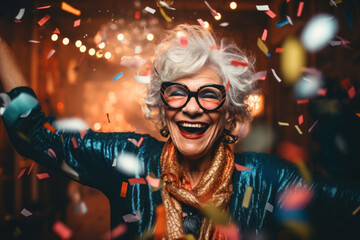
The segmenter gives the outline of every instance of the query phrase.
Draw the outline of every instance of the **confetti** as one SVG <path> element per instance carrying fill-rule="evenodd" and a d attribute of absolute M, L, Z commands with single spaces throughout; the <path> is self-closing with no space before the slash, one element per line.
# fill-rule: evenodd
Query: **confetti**
<path fill-rule="evenodd" d="M 123 72 L 120 72 L 120 73 L 116 75 L 113 79 L 113 82 L 122 77 L 123 77 Z"/>
<path fill-rule="evenodd" d="M 138 147 L 140 147 L 144 139 L 145 138 L 141 137 L 136 145 Z"/>
<path fill-rule="evenodd" d="M 211 204 L 207 204 L 204 208 L 201 209 L 202 214 L 203 213 L 205 217 L 209 218 L 215 225 L 222 225 L 226 226 L 229 225 L 230 218 L 229 214 L 218 207 L 215 206 Z"/>
<path fill-rule="evenodd" d="M 268 33 L 267 29 L 264 29 L 261 39 L 262 41 L 266 41 Z"/>
<path fill-rule="evenodd" d="M 272 67 L 271 70 L 274 76 L 278 82 L 281 82 L 282 81 L 276 73 L 274 69 Z"/>
<path fill-rule="evenodd" d="M 43 9 L 47 9 L 51 7 L 51 5 L 49 5 L 45 6 L 37 7 L 36 9 L 40 10 Z"/>
<path fill-rule="evenodd" d="M 26 168 L 25 168 L 21 170 L 17 177 L 17 179 L 20 179 L 24 174 L 26 170 Z"/>
<path fill-rule="evenodd" d="M 319 89 L 317 92 L 318 95 L 321 96 L 326 96 L 327 90 L 326 88 L 321 88 L 323 89 Z"/>
<path fill-rule="evenodd" d="M 38 21 L 38 25 L 41 26 L 45 24 L 50 18 L 50 17 L 48 14 L 46 15 L 41 19 Z"/>
<path fill-rule="evenodd" d="M 26 113 L 34 108 L 38 105 L 38 100 L 29 94 L 25 93 L 21 93 L 9 103 L 5 109 L 5 110 L 2 117 L 5 122 L 10 125 L 14 123 L 22 114 Z"/>
<path fill-rule="evenodd" d="M 360 117 L 360 113 L 356 113 L 357 116 Z"/>
<path fill-rule="evenodd" d="M 19 131 L 17 131 L 18 136 L 24 140 L 28 142 L 31 142 L 31 140 L 23 133 Z"/>
<path fill-rule="evenodd" d="M 170 7 L 167 3 L 163 1 L 159 1 L 159 4 L 170 10 L 177 10 L 174 8 Z"/>
<path fill-rule="evenodd" d="M 131 57 L 127 56 L 123 56 L 121 59 L 121 61 L 120 65 L 124 66 L 129 68 L 136 69 L 143 64 L 146 63 L 147 60 L 138 56 Z"/>
<path fill-rule="evenodd" d="M 126 224 L 120 224 L 114 228 L 110 231 L 108 231 L 108 232 L 104 234 L 103 238 L 106 239 L 116 239 L 125 234 L 127 230 L 127 228 Z"/>
<path fill-rule="evenodd" d="M 331 46 L 340 46 L 341 45 L 341 41 L 331 41 L 329 42 Z"/>
<path fill-rule="evenodd" d="M 47 60 L 48 59 L 52 56 L 54 56 L 52 55 L 56 52 L 55 51 L 53 48 L 52 51 L 51 49 L 47 56 Z"/>
<path fill-rule="evenodd" d="M 80 25 L 81 21 L 81 19 L 77 19 L 79 20 L 75 20 L 73 26 L 74 27 L 78 27 Z"/>
<path fill-rule="evenodd" d="M 234 163 L 235 167 L 236 170 L 239 171 L 244 171 L 251 170 L 251 169 L 244 166 L 240 165 L 236 163 Z"/>
<path fill-rule="evenodd" d="M 197 18 L 198 23 L 203 27 L 204 27 L 204 21 L 203 20 L 199 18 L 198 20 Z"/>
<path fill-rule="evenodd" d="M 292 186 L 294 187 L 290 187 L 282 194 L 281 198 L 283 203 L 283 207 L 285 210 L 289 210 L 304 209 L 310 202 L 313 196 L 313 194 L 311 190 L 306 187 L 298 187 Z"/>
<path fill-rule="evenodd" d="M 78 146 L 77 142 L 75 138 L 72 138 L 71 140 L 74 148 L 76 148 L 74 149 L 78 148 Z"/>
<path fill-rule="evenodd" d="M 227 22 L 223 22 L 219 24 L 222 28 L 223 27 L 229 26 L 229 23 Z"/>
<path fill-rule="evenodd" d="M 133 176 L 140 174 L 142 174 L 144 171 L 142 164 L 136 155 L 130 153 L 124 152 L 115 157 L 113 164 L 113 166 L 117 168 L 117 170 L 125 174 Z"/>
<path fill-rule="evenodd" d="M 168 16 L 167 15 L 163 9 L 162 7 L 159 7 L 161 15 L 162 15 L 167 22 L 172 22 L 172 19 Z"/>
<path fill-rule="evenodd" d="M 235 60 L 232 60 L 230 64 L 234 66 L 239 66 L 246 67 L 249 65 L 247 64 L 249 63 Z"/>
<path fill-rule="evenodd" d="M 150 83 L 151 77 L 149 76 L 134 76 L 134 78 L 137 82 L 141 83 L 148 84 Z"/>
<path fill-rule="evenodd" d="M 289 24 L 292 25 L 294 25 L 290 16 L 286 16 L 287 19 Z"/>
<path fill-rule="evenodd" d="M 256 80 L 264 80 L 266 79 L 267 71 L 261 71 L 254 74 L 255 81 Z"/>
<path fill-rule="evenodd" d="M 152 14 L 153 14 L 157 11 L 156 10 L 152 8 L 147 6 L 147 8 L 146 6 L 144 10 Z"/>
<path fill-rule="evenodd" d="M 260 11 L 269 11 L 270 10 L 268 5 L 256 5 L 257 10 Z"/>
<path fill-rule="evenodd" d="M 186 48 L 188 44 L 187 36 L 181 36 L 180 39 L 180 46 L 184 48 Z"/>
<path fill-rule="evenodd" d="M 40 43 L 40 41 L 34 40 L 28 40 L 28 42 L 35 43 Z"/>
<path fill-rule="evenodd" d="M 282 74 L 284 78 L 285 83 L 291 85 L 295 83 L 299 78 L 302 74 L 302 70 L 306 63 L 306 53 L 303 47 L 300 42 L 297 38 L 290 37 L 285 40 L 283 46 L 284 52 L 280 56 L 280 65 Z"/>
<path fill-rule="evenodd" d="M 135 11 L 135 15 L 134 18 L 136 19 L 140 19 L 140 11 Z"/>
<path fill-rule="evenodd" d="M 259 38 L 257 40 L 257 45 L 264 54 L 267 55 L 268 53 L 268 49 L 264 42 Z"/>
<path fill-rule="evenodd" d="M 129 185 L 140 184 L 146 184 L 146 182 L 144 178 L 130 178 L 132 179 L 128 179 L 128 182 L 131 184 Z"/>
<path fill-rule="evenodd" d="M 157 206 L 155 212 L 156 210 L 156 221 L 154 233 L 154 239 L 162 239 L 163 236 L 165 236 L 166 230 L 166 213 L 165 206 L 162 204 L 161 204 Z"/>
<path fill-rule="evenodd" d="M 54 127 L 57 131 L 58 130 L 65 132 L 77 132 L 87 130 L 89 127 L 87 123 L 83 119 L 77 118 L 73 117 L 75 118 L 67 118 L 59 119 L 53 122 Z"/>
<path fill-rule="evenodd" d="M 122 182 L 122 184 L 120 196 L 125 198 L 126 196 L 128 184 L 127 182 Z"/>
<path fill-rule="evenodd" d="M 273 207 L 274 209 L 273 205 L 267 202 L 265 208 L 266 210 L 272 213 L 273 211 Z"/>
<path fill-rule="evenodd" d="M 356 215 L 360 210 L 360 206 L 356 208 L 352 213 L 352 215 Z"/>
<path fill-rule="evenodd" d="M 230 81 L 228 81 L 226 87 L 226 92 L 229 90 L 230 86 Z"/>
<path fill-rule="evenodd" d="M 26 209 L 24 207 L 21 212 L 22 215 L 26 217 L 28 217 L 32 215 L 32 213 Z"/>
<path fill-rule="evenodd" d="M 83 214 L 87 213 L 88 209 L 85 202 L 83 200 L 80 204 L 80 213 Z"/>
<path fill-rule="evenodd" d="M 60 34 L 60 32 L 58 28 L 55 28 L 54 32 L 53 30 L 53 33 Z"/>
<path fill-rule="evenodd" d="M 248 208 L 250 204 L 252 194 L 253 190 L 254 189 L 250 186 L 247 186 L 246 189 L 243 200 L 242 205 L 244 208 Z"/>
<path fill-rule="evenodd" d="M 53 149 L 49 148 L 48 151 L 48 155 L 51 157 L 56 158 L 56 155 Z"/>
<path fill-rule="evenodd" d="M 309 128 L 308 132 L 310 133 L 315 126 L 318 122 L 320 120 L 316 120 L 313 125 Z"/>
<path fill-rule="evenodd" d="M 282 53 L 283 52 L 283 48 L 276 48 L 275 51 L 277 53 Z"/>
<path fill-rule="evenodd" d="M 309 103 L 309 99 L 305 99 L 301 100 L 297 100 L 297 104 L 304 104 Z"/>
<path fill-rule="evenodd" d="M 34 163 L 33 161 L 27 174 L 27 175 L 31 175 L 30 174 L 32 170 L 35 165 L 35 161 Z"/>
<path fill-rule="evenodd" d="M 344 90 L 348 90 L 351 86 L 351 84 L 349 78 L 345 78 L 345 79 L 341 81 L 342 86 L 346 89 Z"/>
<path fill-rule="evenodd" d="M 302 124 L 304 120 L 303 119 L 303 115 L 300 115 L 298 118 L 298 122 L 300 126 Z"/>
<path fill-rule="evenodd" d="M 299 4 L 297 12 L 297 17 L 300 17 L 302 13 L 304 4 L 304 2 L 299 2 Z"/>
<path fill-rule="evenodd" d="M 64 161 L 63 160 L 61 167 L 61 168 L 64 172 L 68 174 L 73 178 L 78 181 L 79 181 L 79 174 L 71 167 Z"/>
<path fill-rule="evenodd" d="M 298 125 L 295 125 L 295 127 L 299 134 L 302 135 L 302 132 Z"/>
<path fill-rule="evenodd" d="M 281 21 L 276 23 L 277 28 L 280 28 L 289 23 L 288 19 L 284 20 Z"/>
<path fill-rule="evenodd" d="M 285 122 L 279 122 L 277 123 L 281 126 L 289 126 L 289 123 Z"/>
<path fill-rule="evenodd" d="M 137 145 L 137 141 L 135 139 L 129 138 L 127 140 L 135 145 Z"/>
<path fill-rule="evenodd" d="M 227 240 L 237 240 L 241 239 L 240 236 L 239 230 L 236 224 L 235 223 L 231 223 L 231 224 L 227 226 L 223 226 L 219 225 L 215 227 L 221 232 L 221 233 L 225 235 Z"/>
<path fill-rule="evenodd" d="M 140 220 L 141 219 L 141 215 L 140 211 L 137 211 L 135 215 L 131 214 L 124 215 L 123 218 L 125 222 L 136 222 Z"/>
<path fill-rule="evenodd" d="M 69 239 L 71 238 L 73 234 L 71 229 L 62 222 L 61 221 L 56 221 L 52 227 L 53 232 L 58 235 L 59 238 L 62 239 Z"/>
<path fill-rule="evenodd" d="M 205 1 L 204 2 L 207 6 L 211 12 L 211 13 L 214 17 L 217 16 L 218 16 L 218 15 L 217 11 L 212 8 L 208 3 L 209 2 Z"/>
<path fill-rule="evenodd" d="M 348 92 L 347 90 L 350 99 L 355 98 L 353 97 L 357 94 L 356 93 L 354 86 L 351 86 L 348 90 Z"/>
<path fill-rule="evenodd" d="M 21 20 L 25 12 L 25 8 L 21 8 L 15 18 L 17 20 Z"/>
<path fill-rule="evenodd" d="M 70 13 L 74 15 L 79 16 L 81 15 L 81 11 L 73 7 L 65 2 L 62 2 L 61 7 L 62 10 Z"/>
<path fill-rule="evenodd" d="M 265 12 L 270 18 L 275 18 L 276 16 L 276 15 L 273 11 L 269 10 Z"/>
<path fill-rule="evenodd" d="M 41 174 L 36 174 L 37 178 L 40 180 L 45 179 L 50 177 L 48 173 L 39 173 Z"/>
<path fill-rule="evenodd" d="M 337 4 L 342 3 L 342 0 L 337 0 L 333 1 L 335 0 L 330 0 L 329 4 L 330 6 L 334 6 L 337 7 Z"/>
<path fill-rule="evenodd" d="M 160 178 L 156 178 L 151 175 L 155 175 L 153 174 L 149 174 L 146 178 L 147 183 L 152 187 L 155 188 L 159 188 L 161 181 L 161 179 Z"/>
<path fill-rule="evenodd" d="M 136 46 L 135 49 L 134 53 L 137 54 L 138 54 L 142 51 L 141 46 Z"/>

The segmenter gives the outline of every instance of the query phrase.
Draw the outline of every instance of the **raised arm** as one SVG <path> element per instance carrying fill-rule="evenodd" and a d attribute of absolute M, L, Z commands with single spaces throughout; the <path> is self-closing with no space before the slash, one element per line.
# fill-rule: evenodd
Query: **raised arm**
<path fill-rule="evenodd" d="M 5 92 L 6 91 L 7 92 L 11 90 L 16 87 L 24 86 L 28 86 L 28 84 L 23 74 L 20 69 L 18 64 L 13 53 L 4 39 L 0 36 L 0 76 L 1 84 Z"/>

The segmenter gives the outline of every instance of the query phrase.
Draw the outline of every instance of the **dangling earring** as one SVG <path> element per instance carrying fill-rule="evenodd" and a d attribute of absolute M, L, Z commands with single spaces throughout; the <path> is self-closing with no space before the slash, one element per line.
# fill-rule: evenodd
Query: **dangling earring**
<path fill-rule="evenodd" d="M 162 137 L 163 136 L 165 138 L 167 138 L 169 135 L 169 130 L 167 126 L 166 125 L 160 129 L 160 133 Z"/>
<path fill-rule="evenodd" d="M 225 143 L 230 144 L 236 143 L 238 140 L 238 136 L 232 134 L 227 130 L 225 129 L 221 140 Z"/>

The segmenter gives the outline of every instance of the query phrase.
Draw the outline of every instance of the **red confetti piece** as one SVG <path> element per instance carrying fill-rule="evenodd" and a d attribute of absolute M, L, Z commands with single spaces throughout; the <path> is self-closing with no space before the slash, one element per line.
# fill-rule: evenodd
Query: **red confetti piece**
<path fill-rule="evenodd" d="M 87 132 L 87 130 L 81 130 L 80 133 L 80 138 L 83 139 L 83 138 Z"/>
<path fill-rule="evenodd" d="M 146 184 L 146 182 L 144 178 L 130 178 L 132 179 L 128 179 L 128 182 L 131 184 L 129 185 L 140 184 Z"/>
<path fill-rule="evenodd" d="M 128 184 L 127 182 L 122 182 L 122 184 L 120 196 L 125 198 L 126 196 Z"/>
<path fill-rule="evenodd" d="M 62 222 L 61 221 L 56 221 L 52 227 L 53 232 L 57 234 L 60 238 L 61 239 L 69 239 L 71 238 L 73 234 L 71 229 Z"/>
<path fill-rule="evenodd" d="M 297 100 L 297 104 L 304 104 L 309 102 L 309 99 L 305 99 L 301 100 Z"/>
<path fill-rule="evenodd" d="M 46 9 L 51 7 L 51 5 L 47 5 L 47 6 L 38 7 L 35 9 L 40 9 L 38 10 L 42 9 Z"/>
<path fill-rule="evenodd" d="M 77 19 L 79 20 L 75 20 L 73 26 L 74 27 L 78 27 L 80 25 L 81 21 L 81 19 Z"/>
<path fill-rule="evenodd" d="M 154 233 L 154 239 L 162 239 L 166 232 L 166 213 L 165 206 L 162 204 L 161 204 L 156 207 L 156 221 Z"/>
<path fill-rule="evenodd" d="M 186 48 L 188 44 L 188 41 L 186 36 L 181 36 L 180 39 L 180 46 L 184 48 Z"/>
<path fill-rule="evenodd" d="M 127 228 L 126 224 L 119 224 L 119 225 L 115 227 L 115 228 L 108 232 L 104 234 L 104 239 L 116 239 L 125 234 L 127 230 Z"/>
<path fill-rule="evenodd" d="M 283 193 L 283 208 L 286 210 L 291 210 L 302 209 L 308 205 L 311 200 L 313 196 L 313 194 L 310 189 L 309 189 L 305 187 L 301 187 L 297 188 L 294 187 L 289 189 Z"/>
<path fill-rule="evenodd" d="M 41 26 L 47 22 L 50 18 L 50 17 L 48 14 L 46 15 L 41 19 L 38 21 L 38 25 Z"/>
<path fill-rule="evenodd" d="M 349 88 L 348 91 L 347 90 L 350 99 L 354 98 L 354 97 L 356 94 L 355 88 L 353 86 Z"/>
<path fill-rule="evenodd" d="M 231 63 L 231 65 L 237 66 L 241 66 L 244 67 L 248 66 L 248 63 L 235 60 L 232 60 Z"/>
<path fill-rule="evenodd" d="M 142 143 L 144 138 L 142 136 L 138 142 L 137 142 L 136 146 L 139 147 L 140 147 L 140 146 Z"/>
<path fill-rule="evenodd" d="M 229 224 L 231 225 L 225 226 L 220 225 L 216 226 L 216 229 L 220 231 L 223 235 L 225 235 L 227 240 L 237 240 L 241 239 L 240 237 L 240 233 L 236 224 L 234 223 Z"/>
<path fill-rule="evenodd" d="M 269 10 L 265 12 L 270 18 L 275 18 L 276 16 L 276 15 L 273 11 Z"/>
<path fill-rule="evenodd" d="M 78 148 L 78 146 L 77 142 L 75 138 L 72 138 L 71 140 L 74 148 Z"/>
<path fill-rule="evenodd" d="M 56 28 L 53 32 L 53 33 L 60 34 L 60 32 L 58 28 Z"/>
<path fill-rule="evenodd" d="M 357 116 L 360 117 L 360 113 L 356 113 Z"/>
<path fill-rule="evenodd" d="M 27 175 L 31 175 L 30 174 L 32 170 L 35 165 L 35 161 L 34 163 L 33 161 L 27 174 Z"/>
<path fill-rule="evenodd" d="M 264 29 L 261 39 L 262 41 L 266 41 L 268 33 L 267 29 Z"/>
<path fill-rule="evenodd" d="M 300 115 L 298 119 L 298 122 L 300 126 L 303 122 L 303 115 Z"/>
<path fill-rule="evenodd" d="M 43 126 L 51 132 L 53 133 L 57 133 L 56 132 L 55 128 L 51 126 L 48 122 L 45 122 Z"/>
<path fill-rule="evenodd" d="M 343 80 L 342 79 L 341 83 L 346 90 L 348 90 L 351 86 L 351 84 L 349 78 L 347 78 Z"/>
<path fill-rule="evenodd" d="M 240 165 L 236 163 L 234 163 L 235 165 L 236 170 L 239 171 L 246 171 L 251 169 L 244 166 Z"/>
<path fill-rule="evenodd" d="M 228 81 L 226 87 L 226 92 L 227 92 L 230 86 L 230 81 Z"/>
<path fill-rule="evenodd" d="M 276 48 L 275 51 L 277 53 L 282 53 L 283 52 L 283 48 Z"/>
<path fill-rule="evenodd" d="M 327 90 L 326 88 L 321 88 L 323 89 L 319 89 L 317 93 L 319 96 L 326 96 Z"/>
<path fill-rule="evenodd" d="M 210 45 L 210 50 L 219 49 L 220 49 L 220 46 L 218 45 L 212 45 L 211 47 Z"/>
<path fill-rule="evenodd" d="M 278 150 L 278 156 L 279 156 L 284 159 L 295 164 L 299 163 L 304 161 L 306 153 L 305 152 L 302 148 L 290 142 L 286 141 L 280 144 L 277 150 Z"/>
<path fill-rule="evenodd" d="M 299 2 L 298 10 L 297 13 L 297 17 L 300 17 L 301 16 L 304 4 L 304 2 Z"/>
<path fill-rule="evenodd" d="M 56 153 L 55 155 L 54 149 L 53 151 L 50 147 L 48 150 L 48 155 L 54 158 L 56 158 Z"/>
<path fill-rule="evenodd" d="M 21 170 L 17 177 L 17 179 L 20 179 L 24 174 L 26 170 L 26 168 L 25 168 Z"/>
<path fill-rule="evenodd" d="M 135 19 L 140 19 L 140 12 L 139 11 L 135 11 L 135 17 L 134 15 Z"/>
<path fill-rule="evenodd" d="M 36 174 L 37 178 L 40 180 L 45 179 L 50 177 L 48 173 L 39 173 L 41 174 Z"/>

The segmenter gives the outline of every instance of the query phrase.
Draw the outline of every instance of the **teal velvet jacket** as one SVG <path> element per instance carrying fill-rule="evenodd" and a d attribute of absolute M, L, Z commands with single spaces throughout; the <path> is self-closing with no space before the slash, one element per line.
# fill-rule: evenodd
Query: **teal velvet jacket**
<path fill-rule="evenodd" d="M 44 115 L 39 104 L 27 117 L 18 118 L 15 122 L 10 125 L 5 122 L 6 129 L 11 140 L 17 151 L 22 155 L 50 168 L 61 171 L 63 161 L 79 174 L 77 179 L 73 179 L 81 183 L 95 188 L 103 192 L 109 200 L 111 212 L 111 227 L 113 228 L 124 222 L 123 215 L 141 213 L 141 220 L 127 224 L 128 231 L 124 239 L 134 238 L 149 229 L 156 221 L 155 208 L 162 203 L 161 191 L 152 191 L 148 184 L 136 184 L 128 186 L 126 197 L 120 197 L 122 183 L 135 176 L 127 176 L 119 172 L 112 165 L 115 157 L 124 152 L 135 154 L 141 162 L 145 170 L 143 174 L 135 177 L 145 177 L 152 172 L 158 177 L 161 175 L 160 156 L 164 143 L 148 135 L 142 135 L 131 132 L 123 133 L 105 133 L 95 132 L 89 129 L 82 139 L 79 133 L 68 133 L 57 131 L 53 133 L 43 126 L 45 122 L 52 123 L 55 119 Z M 291 186 L 301 186 L 305 184 L 296 168 L 291 164 L 271 155 L 259 153 L 235 153 L 235 162 L 250 169 L 245 171 L 234 170 L 232 178 L 233 192 L 229 208 L 229 212 L 233 219 L 238 225 L 243 239 L 254 239 L 254 236 L 264 235 L 266 239 L 272 239 L 281 228 L 281 220 L 284 215 L 282 209 L 282 203 L 278 199 L 278 194 Z M 291 212 L 316 227 L 314 232 L 316 239 L 337 237 L 342 238 L 348 234 L 355 234 L 353 226 L 360 226 L 359 213 L 354 216 L 352 212 L 360 205 L 360 184 L 340 182 L 319 177 L 313 177 L 313 182 L 310 187 L 314 194 L 307 211 L 308 215 L 301 213 Z M 12 89 L 8 94 L 12 100 L 23 91 L 36 97 L 32 89 L 24 87 Z M 247 186 L 251 186 L 253 190 L 249 207 L 242 207 L 243 198 Z M 139 148 L 126 139 L 131 138 L 139 140 L 142 136 L 144 140 Z M 17 132 L 21 132 L 28 137 L 30 141 L 22 139 Z M 49 148 L 55 152 L 56 158 L 47 152 Z M 76 139 L 78 147 L 73 147 L 72 138 Z M 273 211 L 265 207 L 273 205 Z"/>

